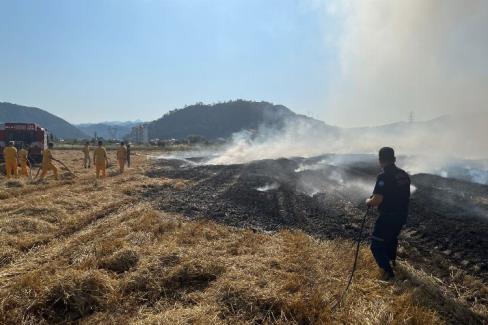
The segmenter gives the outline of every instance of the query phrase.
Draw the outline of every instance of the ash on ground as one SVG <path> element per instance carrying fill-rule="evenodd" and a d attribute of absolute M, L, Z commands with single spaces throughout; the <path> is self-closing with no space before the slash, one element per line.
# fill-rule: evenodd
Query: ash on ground
<path fill-rule="evenodd" d="M 266 231 L 274 231 L 282 229 L 300 229 L 315 237 L 327 239 L 340 238 L 355 239 L 365 210 L 364 201 L 371 193 L 379 168 L 374 156 L 356 155 L 343 156 L 326 155 L 321 157 L 262 160 L 245 164 L 225 165 L 204 165 L 193 162 L 203 159 L 158 159 L 147 176 L 189 180 L 188 185 L 179 189 L 166 185 L 146 187 L 141 194 L 144 198 L 156 203 L 161 210 L 180 213 L 190 218 L 204 218 L 234 226 Z M 449 272 L 444 264 L 455 265 L 469 273 L 488 278 L 488 197 L 488 186 L 426 174 L 412 175 L 415 191 L 412 196 L 410 215 L 402 236 L 403 251 L 411 258 L 437 268 L 439 272 Z M 374 223 L 375 215 L 368 219 L 368 233 Z M 432 255 L 438 256 L 439 265 L 432 265 Z"/>

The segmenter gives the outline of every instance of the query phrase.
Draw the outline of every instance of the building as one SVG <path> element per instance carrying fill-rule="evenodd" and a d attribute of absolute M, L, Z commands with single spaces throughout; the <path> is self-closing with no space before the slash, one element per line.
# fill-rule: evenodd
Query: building
<path fill-rule="evenodd" d="M 147 124 L 142 124 L 131 128 L 133 129 L 132 130 L 130 136 L 132 142 L 138 144 L 148 144 L 149 142 L 148 128 Z"/>

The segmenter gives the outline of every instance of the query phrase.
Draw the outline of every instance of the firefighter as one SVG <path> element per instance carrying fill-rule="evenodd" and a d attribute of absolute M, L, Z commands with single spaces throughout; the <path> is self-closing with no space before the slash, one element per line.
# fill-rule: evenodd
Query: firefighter
<path fill-rule="evenodd" d="M 17 166 L 18 168 L 17 153 L 17 148 L 16 150 L 14 141 L 10 141 L 7 147 L 4 148 L 3 152 L 5 163 L 6 172 L 6 176 L 9 180 L 12 176 L 17 177 L 18 173 Z"/>
<path fill-rule="evenodd" d="M 100 174 L 101 172 L 101 177 L 106 177 L 106 170 L 108 163 L 107 153 L 105 148 L 103 147 L 103 143 L 102 141 L 98 141 L 98 146 L 94 151 L 93 160 L 96 170 L 96 175 L 97 179 L 100 178 Z"/>
<path fill-rule="evenodd" d="M 20 151 L 19 149 L 18 156 L 18 161 L 20 165 L 21 169 L 20 173 L 22 177 L 23 176 L 28 176 L 29 174 L 28 168 L 29 170 L 28 163 L 28 149 L 27 151 L 25 144 Z"/>
<path fill-rule="evenodd" d="M 119 170 L 121 174 L 122 172 L 123 174 L 125 165 L 127 158 L 127 149 L 124 142 L 122 142 L 121 141 L 120 146 L 116 153 L 119 166 Z"/>
<path fill-rule="evenodd" d="M 52 171 L 56 180 L 59 180 L 57 167 L 52 163 L 53 159 L 52 153 L 53 147 L 53 143 L 49 142 L 51 143 L 48 143 L 48 149 L 44 149 L 42 155 L 42 167 L 41 165 L 42 171 L 40 176 L 40 180 L 43 180 L 46 175 L 49 171 Z"/>
<path fill-rule="evenodd" d="M 395 276 L 392 266 L 395 266 L 398 243 L 398 239 L 402 226 L 406 223 L 408 212 L 410 196 L 410 180 L 409 176 L 406 172 L 395 165 L 396 160 L 394 150 L 389 147 L 380 148 L 379 155 L 379 163 L 384 171 L 378 175 L 373 194 L 366 202 L 369 207 L 378 207 L 379 215 L 374 227 L 371 244 L 371 251 L 378 265 L 382 271 L 381 280 L 393 280 Z"/>
<path fill-rule="evenodd" d="M 82 150 L 82 151 L 84 154 L 84 168 L 91 168 L 91 164 L 90 151 L 89 143 L 87 140 L 86 142 Z"/>

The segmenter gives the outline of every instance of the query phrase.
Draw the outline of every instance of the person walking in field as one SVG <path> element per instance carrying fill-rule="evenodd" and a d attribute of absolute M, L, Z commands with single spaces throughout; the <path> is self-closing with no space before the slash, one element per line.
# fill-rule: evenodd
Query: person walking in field
<path fill-rule="evenodd" d="M 3 153 L 5 162 L 6 176 L 9 180 L 12 176 L 16 178 L 18 175 L 18 169 L 17 150 L 15 147 L 15 143 L 12 141 L 10 141 L 7 147 L 4 148 Z"/>
<path fill-rule="evenodd" d="M 108 163 L 108 159 L 106 150 L 103 146 L 103 142 L 102 141 L 98 141 L 98 146 L 94 151 L 93 158 L 93 162 L 95 166 L 96 170 L 96 178 L 99 179 L 100 177 L 100 173 L 102 178 L 106 177 L 106 170 Z"/>
<path fill-rule="evenodd" d="M 54 147 L 53 143 L 48 143 L 48 149 L 44 149 L 42 155 L 42 167 L 41 165 L 42 171 L 40 176 L 40 180 L 43 180 L 46 175 L 49 171 L 52 171 L 56 180 L 59 180 L 58 174 L 58 170 L 57 168 L 52 162 L 54 159 L 52 153 L 53 147 Z"/>
<path fill-rule="evenodd" d="M 119 170 L 121 174 L 122 172 L 123 174 L 125 165 L 127 158 L 127 149 L 124 142 L 121 142 L 120 145 L 119 149 L 117 151 L 117 158 L 119 166 Z"/>
<path fill-rule="evenodd" d="M 23 176 L 28 176 L 29 174 L 28 168 L 29 170 L 28 163 L 28 149 L 27 151 L 25 144 L 20 151 L 19 149 L 18 156 L 18 161 L 20 165 L 21 169 L 20 173 L 22 177 Z"/>
<path fill-rule="evenodd" d="M 87 141 L 84 146 L 82 150 L 82 151 L 84 154 L 84 168 L 91 168 L 91 164 L 90 151 L 89 142 Z"/>

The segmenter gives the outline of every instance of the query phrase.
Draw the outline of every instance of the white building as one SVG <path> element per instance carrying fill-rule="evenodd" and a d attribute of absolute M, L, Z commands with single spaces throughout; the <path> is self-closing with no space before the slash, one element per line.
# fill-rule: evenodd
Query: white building
<path fill-rule="evenodd" d="M 131 141 L 137 144 L 148 144 L 149 142 L 148 126 L 146 124 L 142 124 L 132 128 L 131 135 Z"/>

